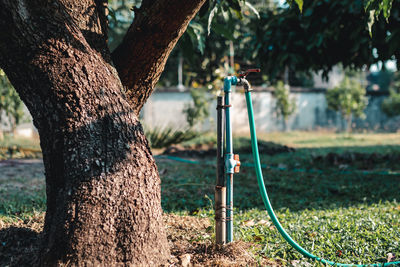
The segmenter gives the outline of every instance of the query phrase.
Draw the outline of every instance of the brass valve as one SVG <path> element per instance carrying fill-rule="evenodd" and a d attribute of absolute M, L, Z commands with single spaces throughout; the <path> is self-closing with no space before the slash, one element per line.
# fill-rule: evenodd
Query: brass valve
<path fill-rule="evenodd" d="M 239 158 L 239 154 L 234 154 L 234 159 L 236 162 L 234 169 L 234 173 L 239 173 L 240 171 L 240 166 L 241 164 Z"/>

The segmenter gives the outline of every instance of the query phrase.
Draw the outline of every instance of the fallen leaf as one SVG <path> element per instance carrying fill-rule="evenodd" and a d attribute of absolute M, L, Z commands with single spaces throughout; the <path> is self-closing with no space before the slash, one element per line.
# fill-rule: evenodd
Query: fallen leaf
<path fill-rule="evenodd" d="M 254 220 L 246 220 L 248 221 L 244 221 L 242 224 L 243 226 L 250 227 L 255 225 L 255 224 Z"/>
<path fill-rule="evenodd" d="M 391 262 L 395 261 L 395 255 L 391 253 L 389 253 L 387 254 L 388 258 L 387 256 L 387 262 Z"/>
<path fill-rule="evenodd" d="M 181 266 L 186 267 L 190 265 L 190 263 L 191 255 L 189 254 L 183 254 L 185 255 L 181 255 L 179 258 Z"/>
<path fill-rule="evenodd" d="M 270 221 L 265 220 L 261 220 L 257 222 L 257 225 L 270 225 L 271 224 Z"/>

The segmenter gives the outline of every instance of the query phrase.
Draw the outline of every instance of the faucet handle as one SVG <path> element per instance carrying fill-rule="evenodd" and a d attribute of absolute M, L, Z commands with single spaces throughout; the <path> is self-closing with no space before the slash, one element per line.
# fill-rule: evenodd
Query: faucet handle
<path fill-rule="evenodd" d="M 260 69 L 249 69 L 243 72 L 240 72 L 238 76 L 238 77 L 243 78 L 241 77 L 246 78 L 247 75 L 252 72 L 258 72 L 256 73 L 260 72 Z"/>

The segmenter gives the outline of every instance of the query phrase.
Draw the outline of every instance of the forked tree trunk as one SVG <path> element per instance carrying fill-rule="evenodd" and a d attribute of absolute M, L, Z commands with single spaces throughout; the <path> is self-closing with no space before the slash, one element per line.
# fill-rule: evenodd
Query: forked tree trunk
<path fill-rule="evenodd" d="M 52 1 L 38 0 L 0 0 L 0 64 L 32 114 L 33 121 L 39 132 L 46 175 L 47 206 L 40 262 L 42 266 L 52 266 L 65 264 L 87 266 L 127 266 L 145 265 L 152 266 L 165 263 L 170 254 L 163 225 L 160 195 L 160 181 L 155 163 L 137 116 L 138 111 L 154 85 L 153 77 L 159 77 L 165 63 L 163 58 L 159 66 L 149 71 L 148 88 L 142 88 L 144 97 L 134 107 L 128 100 L 116 70 L 111 64 L 111 56 L 105 44 L 104 17 L 96 13 L 108 1 L 98 0 L 71 1 L 67 0 Z M 176 31 L 181 34 L 204 0 L 182 1 L 188 4 L 196 3 Z M 180 35 L 168 43 L 163 57 L 167 56 Z M 135 95 L 140 96 L 139 88 L 135 85 Z M 149 65 L 158 60 L 149 58 Z M 161 46 L 155 46 L 155 50 L 160 50 Z M 150 44 L 146 49 L 153 49 Z M 137 66 L 140 70 L 145 66 Z M 159 1 L 165 4 L 169 1 Z M 149 3 L 157 1 L 143 1 Z"/>
<path fill-rule="evenodd" d="M 29 33 L 34 39 L 24 41 L 33 46 L 37 41 L 39 47 L 23 46 L 20 50 L 9 51 L 8 57 L 11 63 L 4 65 L 5 70 L 31 112 L 35 125 L 39 131 L 45 166 L 46 178 L 47 204 L 41 265 L 50 266 L 64 263 L 112 266 L 119 263 L 136 265 L 143 263 L 156 265 L 165 261 L 169 252 L 162 222 L 162 212 L 160 202 L 160 182 L 155 164 L 137 117 L 124 97 L 122 86 L 114 69 L 104 61 L 100 54 L 93 50 L 72 23 L 61 26 L 57 21 L 60 17 L 54 16 L 55 22 L 47 21 L 43 24 L 34 20 L 29 20 L 33 28 L 40 29 L 38 36 L 33 32 Z M 28 17 L 35 11 L 41 12 L 35 16 L 51 14 L 49 10 L 32 10 L 30 6 L 25 6 Z M 29 28 L 27 24 L 21 23 L 18 28 L 23 35 L 22 28 Z"/>

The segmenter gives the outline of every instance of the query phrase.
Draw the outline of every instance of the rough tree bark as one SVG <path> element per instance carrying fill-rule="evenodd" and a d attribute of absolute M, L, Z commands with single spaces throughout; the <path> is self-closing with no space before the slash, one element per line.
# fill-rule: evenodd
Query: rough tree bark
<path fill-rule="evenodd" d="M 123 44 L 113 56 L 124 85 L 112 64 L 111 55 L 106 45 L 107 38 L 105 9 L 107 1 L 99 0 L 74 1 L 70 0 L 0 0 L 0 64 L 32 114 L 34 124 L 39 131 L 46 176 L 47 207 L 40 260 L 40 265 L 51 266 L 66 264 L 114 266 L 119 265 L 157 265 L 165 263 L 170 254 L 163 225 L 160 201 L 160 181 L 155 163 L 137 116 L 145 100 L 149 96 L 163 69 L 166 60 L 172 48 L 205 0 L 175 0 L 143 1 L 142 6 L 137 12 L 136 18 Z M 177 7 L 186 11 L 175 12 Z"/>

